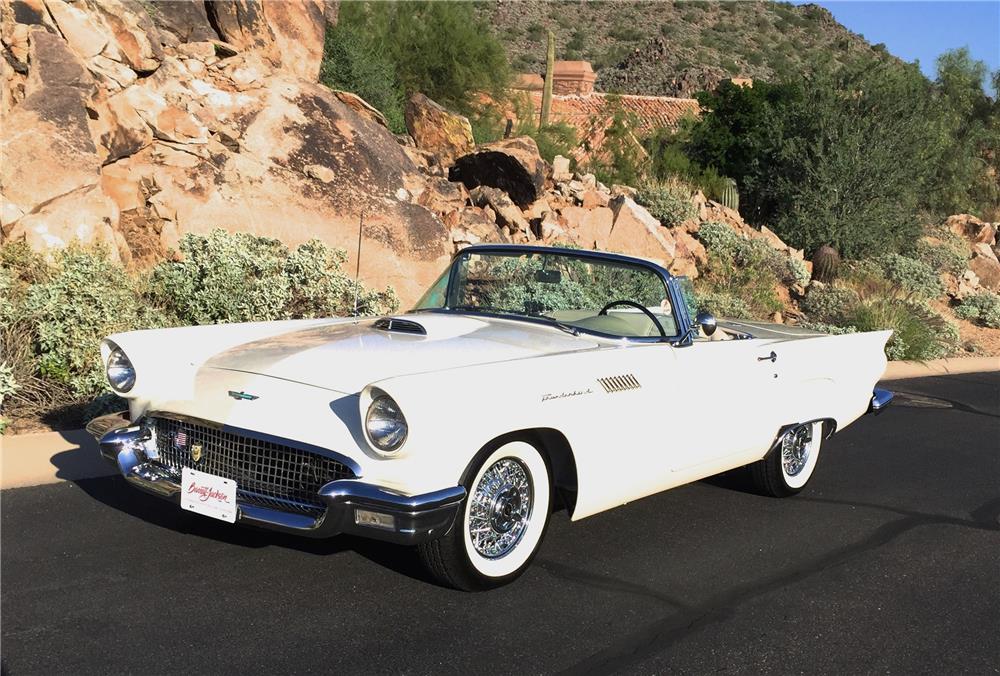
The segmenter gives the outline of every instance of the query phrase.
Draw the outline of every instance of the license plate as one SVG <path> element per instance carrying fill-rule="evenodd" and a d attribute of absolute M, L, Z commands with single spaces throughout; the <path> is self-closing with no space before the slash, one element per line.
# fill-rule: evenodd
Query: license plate
<path fill-rule="evenodd" d="M 236 503 L 237 482 L 214 475 L 183 467 L 182 469 L 181 508 L 231 523 L 235 523 L 237 510 Z"/>

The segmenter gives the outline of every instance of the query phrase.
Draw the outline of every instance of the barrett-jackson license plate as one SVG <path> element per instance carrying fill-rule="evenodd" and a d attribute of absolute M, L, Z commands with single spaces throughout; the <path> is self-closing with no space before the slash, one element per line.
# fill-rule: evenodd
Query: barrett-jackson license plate
<path fill-rule="evenodd" d="M 237 486 L 235 481 L 227 479 L 214 475 L 183 467 L 182 471 L 181 508 L 231 523 L 235 523 L 237 510 L 236 501 Z"/>

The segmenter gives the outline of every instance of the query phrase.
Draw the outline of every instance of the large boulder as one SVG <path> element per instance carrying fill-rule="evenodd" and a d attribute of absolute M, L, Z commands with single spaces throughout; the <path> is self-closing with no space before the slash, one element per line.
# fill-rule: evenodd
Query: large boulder
<path fill-rule="evenodd" d="M 985 222 L 969 214 L 959 214 L 948 217 L 945 222 L 945 228 L 967 240 L 972 244 L 983 243 L 993 246 L 996 242 L 997 224 Z"/>
<path fill-rule="evenodd" d="M 672 263 L 677 253 L 677 245 L 670 231 L 662 226 L 647 210 L 625 195 L 620 195 L 611 200 L 611 210 L 614 215 L 613 225 L 607 244 L 609 249 L 658 261 L 666 266 Z"/>
<path fill-rule="evenodd" d="M 973 256 L 968 265 L 969 269 L 977 275 L 982 286 L 994 291 L 1000 292 L 1000 262 L 990 246 L 985 243 L 978 243 L 973 248 Z"/>
<path fill-rule="evenodd" d="M 419 149 L 432 152 L 437 156 L 439 164 L 445 167 L 450 166 L 456 158 L 470 152 L 475 145 L 470 122 L 466 117 L 449 111 L 421 93 L 414 93 L 406 103 L 404 114 L 407 130 Z"/>
<path fill-rule="evenodd" d="M 162 2 L 157 4 L 153 19 L 162 32 L 170 33 L 182 43 L 208 41 L 220 38 L 212 27 L 206 11 L 206 3 L 200 0 L 174 0 L 169 2 Z"/>
<path fill-rule="evenodd" d="M 573 243 L 585 248 L 606 250 L 612 248 L 610 241 L 613 229 L 614 214 L 610 208 L 598 208 L 590 210 L 576 206 L 568 206 L 561 209 L 560 214 L 560 223 L 562 228 Z"/>
<path fill-rule="evenodd" d="M 28 96 L 5 116 L 0 129 L 0 145 L 3 149 L 3 158 L 0 164 L 0 190 L 5 200 L 22 213 L 29 213 L 42 203 L 85 186 L 97 184 L 101 161 L 92 137 L 86 103 L 93 92 L 94 83 L 64 42 L 41 28 L 31 30 L 32 68 L 27 87 Z"/>
<path fill-rule="evenodd" d="M 232 0 L 225 2 L 213 2 L 208 4 L 210 18 L 218 28 L 223 39 L 241 51 L 253 50 L 259 52 L 274 66 L 313 82 L 317 81 L 322 58 L 326 21 L 324 16 L 325 6 L 320 0 L 292 0 L 280 2 L 265 2 L 261 0 Z"/>
<path fill-rule="evenodd" d="M 497 188 L 506 192 L 521 209 L 526 209 L 542 195 L 546 176 L 546 164 L 540 155 L 535 141 L 529 137 L 518 137 L 476 147 L 474 152 L 458 158 L 449 172 L 449 180 L 462 182 L 469 189 L 482 185 Z"/>
<path fill-rule="evenodd" d="M 11 240 L 24 240 L 35 250 L 47 250 L 64 248 L 72 243 L 88 245 L 100 243 L 107 246 L 113 258 L 119 260 L 119 241 L 115 234 L 119 213 L 116 203 L 104 194 L 100 186 L 92 185 L 67 193 L 41 206 L 33 212 L 18 219 L 8 235 Z"/>
<path fill-rule="evenodd" d="M 481 208 L 490 207 L 496 215 L 498 224 L 509 228 L 511 232 L 519 232 L 526 233 L 530 231 L 530 226 L 528 221 L 524 216 L 521 211 L 503 191 L 486 186 L 480 186 L 472 189 L 469 193 L 473 205 Z"/>

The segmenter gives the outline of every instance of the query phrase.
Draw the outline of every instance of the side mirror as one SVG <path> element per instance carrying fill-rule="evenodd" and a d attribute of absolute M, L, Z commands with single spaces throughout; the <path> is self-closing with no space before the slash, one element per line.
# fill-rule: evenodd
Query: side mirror
<path fill-rule="evenodd" d="M 717 328 L 717 319 L 710 313 L 703 311 L 697 314 L 695 323 L 702 331 L 707 336 L 712 336 Z"/>

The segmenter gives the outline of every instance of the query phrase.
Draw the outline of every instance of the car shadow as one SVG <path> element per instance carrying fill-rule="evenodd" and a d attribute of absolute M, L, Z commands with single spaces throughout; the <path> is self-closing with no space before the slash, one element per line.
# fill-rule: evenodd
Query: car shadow
<path fill-rule="evenodd" d="M 78 447 L 52 455 L 51 462 L 57 469 L 56 476 L 70 481 L 91 498 L 110 508 L 155 526 L 198 537 L 250 549 L 279 547 L 319 556 L 327 556 L 352 552 L 395 572 L 421 581 L 434 583 L 419 560 L 416 549 L 349 535 L 318 539 L 285 534 L 248 526 L 236 526 L 182 510 L 179 506 L 143 492 L 131 486 L 119 475 L 78 478 L 81 468 L 91 468 L 92 464 L 88 457 L 97 457 L 96 443 L 78 437 L 75 433 L 66 433 L 63 438 L 79 443 Z"/>

